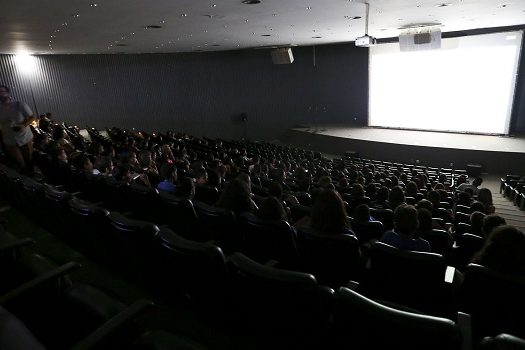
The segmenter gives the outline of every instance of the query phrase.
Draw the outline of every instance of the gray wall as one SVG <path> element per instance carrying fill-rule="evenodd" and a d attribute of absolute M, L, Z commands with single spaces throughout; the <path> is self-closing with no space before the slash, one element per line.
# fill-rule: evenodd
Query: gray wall
<path fill-rule="evenodd" d="M 30 74 L 22 72 L 12 56 L 0 55 L 0 81 L 12 87 L 14 96 L 28 103 L 40 113 L 52 112 L 57 120 L 63 120 L 73 125 L 97 127 L 120 126 L 151 131 L 172 129 L 207 136 L 220 136 L 226 138 L 275 139 L 289 127 L 299 124 L 351 123 L 357 125 L 366 125 L 368 112 L 368 50 L 355 47 L 350 43 L 345 45 L 293 48 L 295 63 L 288 65 L 273 65 L 269 50 L 255 50 L 174 54 L 103 55 L 55 55 L 37 56 L 35 68 Z M 241 122 L 240 113 L 247 113 L 247 122 Z"/>

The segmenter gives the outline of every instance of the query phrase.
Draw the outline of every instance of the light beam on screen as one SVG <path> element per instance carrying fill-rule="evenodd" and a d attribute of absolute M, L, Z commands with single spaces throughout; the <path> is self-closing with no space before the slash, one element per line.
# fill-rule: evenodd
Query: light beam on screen
<path fill-rule="evenodd" d="M 370 62 L 369 125 L 374 126 L 398 128 L 497 134 L 507 134 L 509 126 L 522 38 L 522 31 L 443 39 L 441 49 L 425 51 L 400 52 L 398 43 L 378 45 L 370 49 Z M 508 37 L 516 36 L 512 41 Z"/>

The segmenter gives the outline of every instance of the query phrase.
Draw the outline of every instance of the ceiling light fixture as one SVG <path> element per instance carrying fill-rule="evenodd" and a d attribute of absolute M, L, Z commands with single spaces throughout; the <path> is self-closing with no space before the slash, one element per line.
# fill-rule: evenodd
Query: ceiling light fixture
<path fill-rule="evenodd" d="M 259 0 L 243 0 L 242 3 L 245 4 L 251 5 L 258 4 L 259 4 L 263 1 Z"/>
<path fill-rule="evenodd" d="M 158 25 L 148 25 L 143 28 L 148 29 L 159 29 L 163 27 L 159 25 Z"/>

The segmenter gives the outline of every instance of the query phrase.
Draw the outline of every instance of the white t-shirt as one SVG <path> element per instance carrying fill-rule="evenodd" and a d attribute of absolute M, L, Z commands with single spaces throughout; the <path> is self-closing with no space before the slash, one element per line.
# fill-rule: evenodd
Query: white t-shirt
<path fill-rule="evenodd" d="M 0 104 L 0 126 L 2 131 L 4 144 L 21 146 L 26 144 L 33 139 L 33 134 L 29 126 L 26 127 L 22 126 L 19 131 L 14 131 L 11 127 L 17 124 L 23 124 L 26 118 L 33 115 L 33 113 L 28 105 L 22 102 L 16 101 L 11 101 L 4 104 Z"/>

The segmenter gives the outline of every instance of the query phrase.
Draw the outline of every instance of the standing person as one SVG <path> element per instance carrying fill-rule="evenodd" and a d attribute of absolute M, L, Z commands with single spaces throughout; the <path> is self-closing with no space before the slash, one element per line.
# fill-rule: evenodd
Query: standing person
<path fill-rule="evenodd" d="M 15 164 L 18 171 L 29 171 L 31 166 L 33 147 L 33 134 L 29 126 L 33 122 L 34 118 L 33 113 L 27 104 L 19 101 L 13 101 L 10 94 L 10 89 L 4 85 L 0 85 L 0 125 L 5 153 Z"/>

